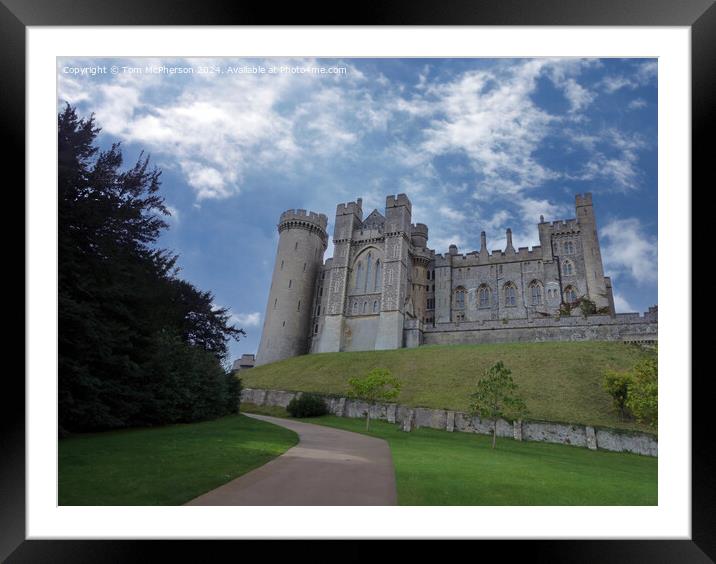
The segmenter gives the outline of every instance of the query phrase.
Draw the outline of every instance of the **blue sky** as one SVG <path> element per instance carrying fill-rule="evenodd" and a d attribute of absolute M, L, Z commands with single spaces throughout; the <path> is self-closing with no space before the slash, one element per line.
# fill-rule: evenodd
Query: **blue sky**
<path fill-rule="evenodd" d="M 231 346 L 232 357 L 257 351 L 278 237 L 275 226 L 282 210 L 302 207 L 328 215 L 331 236 L 336 203 L 363 198 L 364 216 L 377 207 L 382 213 L 386 195 L 406 192 L 413 203 L 413 221 L 429 224 L 429 246 L 442 253 L 454 242 L 465 253 L 479 248 L 479 231 L 486 230 L 489 249 L 505 248 L 505 228 L 512 227 L 514 247 L 539 245 L 536 225 L 541 214 L 548 220 L 573 218 L 575 193 L 592 191 L 607 276 L 612 276 L 617 312 L 642 311 L 657 303 L 657 61 L 653 59 L 214 59 L 58 59 L 58 109 L 68 100 L 83 116 L 93 112 L 102 131 L 97 141 L 104 147 L 121 140 L 126 164 L 132 164 L 143 149 L 163 172 L 162 193 L 173 214 L 159 244 L 178 253 L 182 277 L 215 294 L 217 305 L 230 307 L 234 320 L 248 335 Z M 79 70 L 98 67 L 108 69 L 106 74 Z M 193 74 L 167 72 L 192 68 Z M 298 72 L 323 68 L 329 73 Z"/>

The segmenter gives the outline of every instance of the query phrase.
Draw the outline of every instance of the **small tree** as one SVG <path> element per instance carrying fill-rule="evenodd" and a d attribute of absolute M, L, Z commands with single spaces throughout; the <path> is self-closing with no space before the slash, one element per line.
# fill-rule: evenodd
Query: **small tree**
<path fill-rule="evenodd" d="M 632 382 L 632 375 L 628 372 L 621 372 L 608 370 L 605 375 L 603 382 L 603 389 L 612 396 L 614 406 L 618 409 L 621 417 L 624 419 L 627 413 L 626 403 L 628 395 L 629 387 Z"/>
<path fill-rule="evenodd" d="M 643 360 L 636 365 L 632 372 L 633 376 L 629 385 L 626 401 L 626 405 L 632 412 L 638 421 L 647 423 L 652 427 L 656 427 L 658 420 L 658 363 L 656 357 Z"/>
<path fill-rule="evenodd" d="M 378 401 L 390 401 L 394 399 L 398 396 L 401 385 L 400 381 L 387 369 L 376 368 L 372 370 L 365 376 L 361 378 L 352 378 L 348 380 L 351 397 L 364 400 L 370 403 L 374 403 Z M 369 429 L 370 415 L 370 408 L 366 412 L 366 428 Z"/>
<path fill-rule="evenodd" d="M 509 369 L 505 367 L 502 361 L 498 361 L 484 372 L 484 377 L 478 381 L 476 390 L 471 396 L 473 401 L 470 406 L 470 414 L 493 420 L 493 431 L 492 448 L 495 449 L 496 439 L 496 427 L 498 418 L 508 416 L 522 416 L 526 411 L 526 405 L 516 392 L 517 386 L 513 380 Z"/>

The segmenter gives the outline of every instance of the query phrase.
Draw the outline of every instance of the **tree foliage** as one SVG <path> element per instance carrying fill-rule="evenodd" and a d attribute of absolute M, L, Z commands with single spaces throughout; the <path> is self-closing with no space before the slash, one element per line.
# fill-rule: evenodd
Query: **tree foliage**
<path fill-rule="evenodd" d="M 373 403 L 380 401 L 393 401 L 399 394 L 402 383 L 387 369 L 377 368 L 372 370 L 365 376 L 361 378 L 352 378 L 348 380 L 351 397 Z M 370 410 L 366 410 L 366 428 L 369 428 L 370 418 Z"/>
<path fill-rule="evenodd" d="M 496 432 L 497 420 L 502 417 L 518 417 L 526 413 L 526 405 L 517 392 L 517 385 L 514 381 L 509 370 L 502 361 L 498 361 L 485 371 L 482 379 L 478 381 L 475 392 L 471 396 L 472 402 L 469 409 L 470 413 L 484 418 L 493 420 L 493 434 L 492 449 L 496 443 Z"/>
<path fill-rule="evenodd" d="M 658 362 L 656 356 L 642 360 L 634 367 L 626 401 L 626 406 L 634 415 L 639 422 L 647 423 L 650 427 L 656 427 L 658 423 Z"/>
<path fill-rule="evenodd" d="M 633 415 L 637 421 L 647 424 L 652 427 L 656 427 L 658 423 L 658 352 L 637 363 L 631 370 L 623 371 L 607 371 L 602 387 L 612 396 L 615 406 L 623 416 Z"/>
<path fill-rule="evenodd" d="M 177 255 L 155 246 L 160 233 L 168 227 L 164 217 L 170 214 L 159 192 L 161 172 L 149 164 L 149 158 L 142 153 L 135 164 L 125 169 L 119 143 L 101 151 L 95 144 L 99 130 L 93 116 L 81 119 L 68 104 L 58 117 L 58 210 L 59 410 L 60 428 L 69 431 L 89 430 L 204 419 L 237 410 L 233 402 L 240 385 L 238 380 L 227 380 L 221 363 L 226 359 L 228 339 L 241 337 L 245 332 L 228 324 L 228 310 L 214 308 L 212 293 L 199 290 L 178 276 Z"/>
<path fill-rule="evenodd" d="M 631 375 L 627 372 L 623 372 L 608 370 L 605 375 L 603 383 L 603 387 L 612 397 L 615 408 L 619 410 L 620 415 L 623 419 L 627 414 L 626 401 L 627 399 L 629 386 L 632 381 Z"/>

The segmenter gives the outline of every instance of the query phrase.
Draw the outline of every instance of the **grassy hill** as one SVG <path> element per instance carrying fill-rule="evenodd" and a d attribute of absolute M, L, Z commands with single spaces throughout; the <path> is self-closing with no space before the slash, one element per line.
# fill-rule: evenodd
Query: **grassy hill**
<path fill-rule="evenodd" d="M 628 369 L 649 353 L 635 345 L 613 342 L 550 342 L 546 343 L 531 343 L 434 346 L 384 351 L 330 353 L 306 355 L 254 368 L 241 374 L 244 387 L 341 394 L 347 394 L 349 378 L 364 375 L 374 367 L 387 368 L 403 382 L 398 402 L 407 405 L 466 411 L 475 382 L 481 377 L 483 370 L 500 359 L 510 368 L 528 407 L 530 419 L 534 419 L 649 431 L 647 427 L 632 421 L 622 421 L 612 406 L 611 397 L 600 387 L 606 369 Z"/>

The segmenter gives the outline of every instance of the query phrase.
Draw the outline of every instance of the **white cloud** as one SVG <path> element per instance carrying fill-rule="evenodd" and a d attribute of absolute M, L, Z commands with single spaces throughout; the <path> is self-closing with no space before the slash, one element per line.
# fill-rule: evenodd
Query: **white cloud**
<path fill-rule="evenodd" d="M 641 179 L 642 172 L 639 166 L 639 151 L 647 147 L 647 143 L 638 135 L 629 135 L 612 127 L 601 132 L 598 137 L 588 136 L 581 138 L 572 138 L 583 144 L 592 151 L 592 155 L 577 178 L 581 180 L 592 180 L 600 178 L 609 180 L 616 189 L 624 191 L 637 188 Z M 605 145 L 604 150 L 596 149 L 597 144 Z"/>
<path fill-rule="evenodd" d="M 634 307 L 630 304 L 624 296 L 614 291 L 614 305 L 616 313 L 630 313 L 636 311 Z"/>
<path fill-rule="evenodd" d="M 633 73 L 627 75 L 616 75 L 606 76 L 601 82 L 602 88 L 609 94 L 613 93 L 623 88 L 632 90 L 648 84 L 656 79 L 658 70 L 658 65 L 656 61 L 639 62 L 635 68 Z"/>
<path fill-rule="evenodd" d="M 259 312 L 253 312 L 251 313 L 244 313 L 232 314 L 230 317 L 230 322 L 235 324 L 240 327 L 257 327 L 260 325 L 261 315 Z"/>
<path fill-rule="evenodd" d="M 645 107 L 648 105 L 646 101 L 642 98 L 637 98 L 628 103 L 628 109 L 640 109 Z"/>
<path fill-rule="evenodd" d="M 656 238 L 648 236 L 637 218 L 629 218 L 627 219 L 614 219 L 601 229 L 602 252 L 606 274 L 614 278 L 623 277 L 629 277 L 639 285 L 648 285 L 655 284 L 657 280 L 657 243 Z"/>

